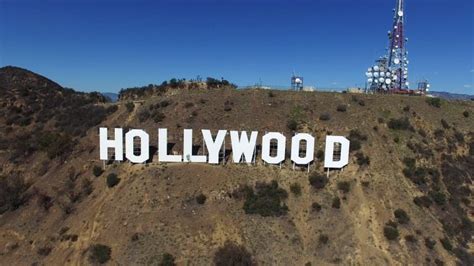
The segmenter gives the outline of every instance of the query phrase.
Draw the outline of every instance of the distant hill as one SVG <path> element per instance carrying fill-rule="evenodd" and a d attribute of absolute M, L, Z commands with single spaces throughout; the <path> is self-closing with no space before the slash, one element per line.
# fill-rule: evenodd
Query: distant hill
<path fill-rule="evenodd" d="M 429 94 L 434 96 L 437 97 L 449 100 L 470 100 L 474 99 L 474 95 L 463 94 L 459 94 L 447 92 L 445 92 L 431 91 Z"/>
<path fill-rule="evenodd" d="M 176 265 L 215 265 L 217 261 L 227 261 L 220 265 L 472 265 L 473 225 L 472 221 L 474 152 L 474 102 L 437 100 L 399 95 L 360 95 L 324 92 L 302 92 L 252 89 L 238 90 L 228 84 L 196 84 L 189 82 L 124 89 L 117 103 L 105 103 L 104 96 L 94 93 L 81 93 L 66 89 L 44 77 L 23 69 L 1 68 L 0 77 L 0 265 L 170 265 L 174 257 Z M 194 153 L 203 155 L 201 129 L 254 130 L 259 132 L 257 143 L 261 148 L 261 136 L 267 131 L 280 132 L 286 136 L 288 145 L 295 132 L 304 132 L 316 137 L 315 159 L 310 168 L 294 169 L 289 158 L 279 166 L 263 164 L 260 149 L 254 165 L 231 163 L 232 147 L 228 136 L 225 142 L 225 156 L 220 165 L 177 163 L 159 163 L 155 152 L 146 165 L 123 162 L 103 162 L 99 160 L 99 127 L 147 130 L 150 137 L 150 151 L 156 151 L 158 127 L 168 129 L 169 154 L 183 154 L 183 129 L 194 129 Z M 349 163 L 343 170 L 330 170 L 328 179 L 323 165 L 325 138 L 328 134 L 345 136 L 351 140 Z"/>

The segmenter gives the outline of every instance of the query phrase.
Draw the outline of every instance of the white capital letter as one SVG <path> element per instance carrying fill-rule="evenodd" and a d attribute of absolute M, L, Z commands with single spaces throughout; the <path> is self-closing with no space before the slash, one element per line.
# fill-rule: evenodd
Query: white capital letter
<path fill-rule="evenodd" d="M 202 133 L 209 156 L 208 162 L 212 164 L 218 164 L 219 162 L 219 151 L 220 151 L 227 132 L 226 130 L 219 130 L 215 140 L 213 140 L 210 130 L 206 130 L 204 129 L 203 128 Z"/>
<path fill-rule="evenodd" d="M 100 135 L 100 160 L 108 160 L 108 148 L 114 148 L 115 152 L 115 160 L 118 161 L 122 161 L 123 159 L 123 130 L 120 128 L 115 128 L 115 139 L 113 140 L 108 140 L 108 129 L 106 128 L 101 128 L 99 129 Z"/>
<path fill-rule="evenodd" d="M 126 139 L 126 158 L 130 161 L 134 163 L 143 163 L 149 159 L 149 136 L 145 131 L 137 129 L 133 129 L 126 133 L 125 137 Z M 136 137 L 140 139 L 140 155 L 135 155 L 134 152 L 134 140 Z"/>
<path fill-rule="evenodd" d="M 168 155 L 167 152 L 168 148 L 167 133 L 167 129 L 163 128 L 159 128 L 158 131 L 158 139 L 159 137 L 158 146 L 159 161 L 162 162 L 182 162 L 182 156 L 180 155 Z"/>
<path fill-rule="evenodd" d="M 257 131 L 252 131 L 251 134 L 250 140 L 248 139 L 247 132 L 243 131 L 239 140 L 239 135 L 238 131 L 230 131 L 233 159 L 234 163 L 239 163 L 243 154 L 245 163 L 251 163 L 252 161 L 257 139 L 258 133 Z"/>
<path fill-rule="evenodd" d="M 200 155 L 193 155 L 192 152 L 193 145 L 192 142 L 192 129 L 184 129 L 183 151 L 183 155 L 184 161 L 189 162 L 194 162 L 201 163 L 206 162 L 206 156 Z"/>
<path fill-rule="evenodd" d="M 266 162 L 270 164 L 277 164 L 283 161 L 284 161 L 285 157 L 286 143 L 286 137 L 280 133 L 275 132 L 272 132 L 265 134 L 262 139 L 262 159 Z M 271 157 L 270 152 L 270 144 L 272 139 L 278 140 L 277 141 L 277 154 L 275 157 Z"/>
<path fill-rule="evenodd" d="M 299 164 L 309 164 L 314 158 L 314 151 L 315 139 L 311 135 L 304 133 L 299 133 L 301 134 L 297 134 L 292 138 L 291 155 L 291 159 L 294 163 Z M 300 142 L 303 140 L 307 141 L 306 142 L 306 152 L 305 157 L 301 158 L 299 154 L 300 152 Z"/>
<path fill-rule="evenodd" d="M 324 167 L 327 168 L 341 168 L 348 164 L 349 160 L 349 151 L 350 141 L 346 138 L 342 136 L 327 136 L 326 139 L 325 152 L 325 156 Z M 336 143 L 340 143 L 341 145 L 341 156 L 339 161 L 334 161 L 334 144 Z"/>

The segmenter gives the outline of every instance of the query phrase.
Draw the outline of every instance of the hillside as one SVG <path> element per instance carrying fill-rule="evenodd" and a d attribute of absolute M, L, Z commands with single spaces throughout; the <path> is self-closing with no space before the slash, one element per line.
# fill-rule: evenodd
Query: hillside
<path fill-rule="evenodd" d="M 19 68 L 0 68 L 0 261 L 6 265 L 79 265 L 105 262 L 111 265 L 154 265 L 173 260 L 179 265 L 228 265 L 231 258 L 238 265 L 472 265 L 474 247 L 472 242 L 474 145 L 474 103 L 469 101 L 440 101 L 418 97 L 387 95 L 356 95 L 336 93 L 253 90 L 237 90 L 228 82 L 197 83 L 175 82 L 121 91 L 118 103 L 107 103 L 99 95 L 74 92 L 36 74 Z M 103 172 L 99 157 L 98 126 L 146 129 L 152 142 L 157 141 L 157 128 L 168 128 L 169 142 L 174 142 L 173 151 L 182 152 L 182 129 L 211 129 L 277 131 L 289 137 L 295 132 L 308 132 L 317 138 L 316 151 L 323 151 L 325 135 L 345 135 L 351 140 L 350 164 L 341 171 L 331 171 L 328 180 L 319 158 L 308 172 L 304 169 L 293 170 L 288 158 L 283 167 L 264 165 L 258 156 L 256 165 L 238 165 L 230 162 L 220 165 L 196 164 L 160 164 L 154 157 L 151 163 L 142 165 L 125 162 L 108 164 Z M 203 142 L 196 133 L 195 145 Z M 226 141 L 226 149 L 231 152 L 230 141 Z"/>

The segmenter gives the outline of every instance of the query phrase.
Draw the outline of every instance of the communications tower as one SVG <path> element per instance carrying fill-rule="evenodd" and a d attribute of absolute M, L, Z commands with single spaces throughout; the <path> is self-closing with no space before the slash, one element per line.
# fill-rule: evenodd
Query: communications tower
<path fill-rule="evenodd" d="M 373 67 L 369 68 L 367 74 L 367 86 L 369 90 L 377 92 L 402 93 L 407 93 L 409 89 L 408 74 L 408 64 L 409 62 L 407 58 L 408 53 L 406 49 L 406 44 L 408 40 L 405 35 L 405 26 L 404 19 L 405 15 L 404 10 L 404 0 L 397 0 L 397 5 L 394 11 L 394 18 L 392 28 L 388 33 L 389 43 L 388 50 L 388 54 L 380 58 Z"/>

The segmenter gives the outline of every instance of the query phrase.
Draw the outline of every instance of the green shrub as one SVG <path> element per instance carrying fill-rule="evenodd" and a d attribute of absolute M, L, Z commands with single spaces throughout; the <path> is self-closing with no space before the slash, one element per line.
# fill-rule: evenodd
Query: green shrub
<path fill-rule="evenodd" d="M 138 113 L 138 116 L 139 122 L 143 122 L 147 121 L 150 117 L 150 112 L 148 110 L 144 109 L 142 110 Z"/>
<path fill-rule="evenodd" d="M 319 243 L 326 244 L 328 243 L 329 239 L 327 235 L 325 234 L 320 234 L 319 239 Z"/>
<path fill-rule="evenodd" d="M 295 196 L 299 197 L 302 193 L 302 189 L 300 185 L 298 184 L 300 183 L 294 183 L 290 185 L 290 190 Z"/>
<path fill-rule="evenodd" d="M 204 194 L 200 193 L 197 197 L 196 195 L 196 202 L 201 205 L 205 203 L 207 198 Z"/>
<path fill-rule="evenodd" d="M 411 243 L 415 243 L 417 242 L 417 238 L 413 235 L 409 234 L 411 235 L 407 235 L 404 237 L 406 241 Z"/>
<path fill-rule="evenodd" d="M 319 203 L 315 202 L 313 203 L 312 204 L 312 209 L 317 212 L 319 212 L 322 208 L 322 207 Z"/>
<path fill-rule="evenodd" d="M 107 184 L 108 187 L 111 188 L 117 185 L 120 181 L 120 180 L 115 173 L 112 173 L 108 175 L 106 180 Z"/>
<path fill-rule="evenodd" d="M 323 174 L 320 174 L 316 172 L 313 172 L 309 177 L 309 181 L 312 187 L 316 188 L 317 189 L 321 189 L 325 187 L 328 182 L 328 178 Z"/>
<path fill-rule="evenodd" d="M 424 195 L 425 196 L 418 196 L 414 198 L 414 203 L 419 206 L 422 207 L 429 208 L 431 206 L 432 202 L 430 198 Z"/>
<path fill-rule="evenodd" d="M 276 181 L 272 181 L 271 183 L 256 183 L 256 194 L 252 189 L 246 193 L 246 197 L 243 208 L 246 214 L 258 214 L 265 217 L 268 216 L 279 216 L 286 215 L 288 211 L 288 207 L 281 201 L 285 200 L 288 196 L 288 193 L 284 189 L 280 188 Z"/>
<path fill-rule="evenodd" d="M 414 130 L 408 118 L 406 117 L 402 118 L 396 119 L 390 119 L 387 125 L 390 129 L 397 130 L 409 130 L 413 131 Z"/>
<path fill-rule="evenodd" d="M 341 181 L 337 183 L 337 188 L 344 193 L 348 193 L 350 190 L 350 183 L 346 181 Z"/>
<path fill-rule="evenodd" d="M 224 246 L 219 248 L 216 252 L 214 256 L 214 265 L 219 266 L 232 266 L 230 265 L 236 266 L 241 265 L 250 266 L 257 265 L 249 252 L 242 246 L 233 243 L 228 240 L 224 245 Z"/>
<path fill-rule="evenodd" d="M 332 208 L 339 209 L 341 204 L 341 202 L 339 198 L 340 197 L 334 197 L 332 203 Z"/>
<path fill-rule="evenodd" d="M 384 225 L 384 236 L 389 240 L 394 240 L 398 238 L 399 237 L 399 233 L 397 228 L 390 226 L 386 225 L 385 227 Z"/>
<path fill-rule="evenodd" d="M 433 249 L 436 244 L 436 241 L 428 237 L 426 238 L 425 239 L 425 246 L 430 249 Z"/>
<path fill-rule="evenodd" d="M 92 170 L 93 174 L 96 177 L 100 177 L 98 176 L 102 175 L 103 171 L 102 167 L 95 165 Z"/>
<path fill-rule="evenodd" d="M 155 110 L 151 115 L 152 118 L 155 123 L 157 123 L 162 122 L 165 118 L 166 117 L 164 113 L 159 111 Z"/>
<path fill-rule="evenodd" d="M 168 253 L 164 253 L 162 256 L 161 260 L 159 264 L 161 266 L 174 266 L 176 265 L 174 256 L 172 254 Z"/>
<path fill-rule="evenodd" d="M 337 111 L 340 112 L 346 112 L 347 110 L 347 106 L 342 104 L 337 106 Z"/>
<path fill-rule="evenodd" d="M 470 114 L 467 110 L 463 112 L 463 116 L 466 118 L 468 118 Z"/>
<path fill-rule="evenodd" d="M 447 121 L 443 119 L 440 120 L 440 121 L 444 129 L 450 129 L 451 127 Z"/>
<path fill-rule="evenodd" d="M 291 130 L 292 131 L 293 131 L 297 130 L 298 126 L 298 122 L 294 119 L 289 119 L 291 120 L 288 120 L 287 124 L 287 128 Z"/>
<path fill-rule="evenodd" d="M 329 113 L 322 113 L 319 118 L 319 120 L 324 121 L 328 121 L 332 118 L 331 117 Z"/>
<path fill-rule="evenodd" d="M 430 190 L 429 195 L 434 202 L 438 205 L 444 205 L 446 202 L 446 198 L 445 194 L 439 191 L 431 191 Z"/>
<path fill-rule="evenodd" d="M 445 237 L 441 239 L 440 240 L 441 245 L 442 243 L 443 248 L 447 250 L 448 251 L 452 251 L 453 247 L 449 239 Z"/>
<path fill-rule="evenodd" d="M 134 103 L 132 102 L 127 102 L 125 105 L 126 108 L 129 113 L 133 111 L 135 107 Z"/>
<path fill-rule="evenodd" d="M 90 245 L 89 252 L 90 250 L 89 257 L 90 262 L 95 263 L 103 264 L 110 260 L 111 256 L 111 248 L 105 245 L 101 244 L 95 244 L 91 246 Z"/>
<path fill-rule="evenodd" d="M 440 108 L 441 106 L 441 99 L 439 98 L 427 98 L 426 101 L 429 105 L 435 107 Z"/>
<path fill-rule="evenodd" d="M 25 182 L 24 178 L 17 175 L 12 175 L 8 177 L 0 176 L 0 214 L 8 210 L 14 210 L 25 204 L 28 200 L 28 196 L 26 191 L 29 187 L 29 184 Z"/>
<path fill-rule="evenodd" d="M 360 166 L 366 165 L 370 165 L 370 159 L 369 157 L 364 155 L 364 153 L 360 152 L 359 152 L 355 154 L 357 164 Z"/>
<path fill-rule="evenodd" d="M 394 215 L 398 222 L 398 223 L 403 224 L 409 223 L 410 219 L 407 213 L 402 209 L 397 209 L 394 211 Z"/>

